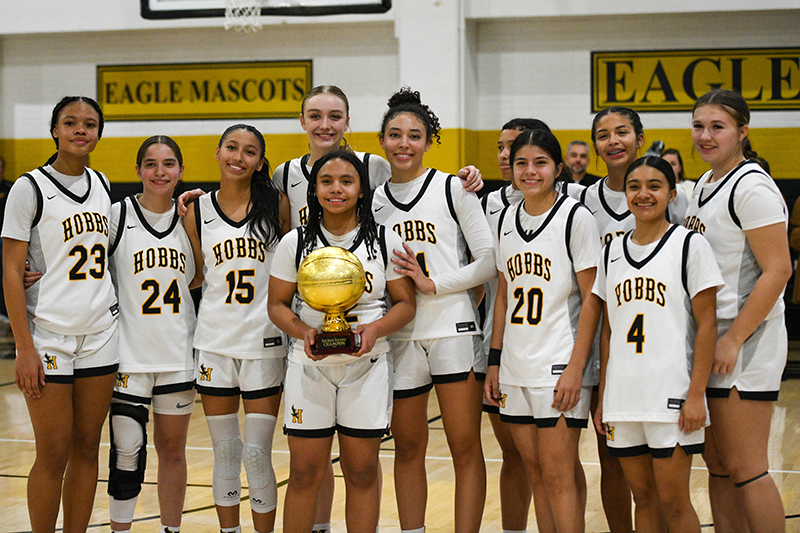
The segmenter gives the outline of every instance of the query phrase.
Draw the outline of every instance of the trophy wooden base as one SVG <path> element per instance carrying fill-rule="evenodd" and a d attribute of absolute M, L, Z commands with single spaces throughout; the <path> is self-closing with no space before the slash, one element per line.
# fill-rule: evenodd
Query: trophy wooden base
<path fill-rule="evenodd" d="M 311 348 L 311 352 L 315 355 L 351 354 L 359 351 L 361 344 L 360 336 L 351 331 L 343 332 L 325 332 L 317 334 L 315 343 Z"/>

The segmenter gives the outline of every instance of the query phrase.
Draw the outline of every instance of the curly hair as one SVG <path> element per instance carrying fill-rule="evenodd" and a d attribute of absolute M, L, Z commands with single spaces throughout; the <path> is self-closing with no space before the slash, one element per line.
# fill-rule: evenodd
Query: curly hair
<path fill-rule="evenodd" d="M 382 139 L 385 135 L 388 122 L 400 114 L 405 113 L 410 113 L 417 117 L 425 127 L 426 131 L 426 141 L 431 143 L 435 136 L 437 144 L 441 145 L 441 140 L 439 134 L 441 126 L 438 118 L 429 107 L 421 102 L 420 93 L 417 91 L 412 91 L 410 87 L 404 86 L 390 97 L 388 104 L 389 109 L 384 115 L 382 120 L 380 138 Z"/>

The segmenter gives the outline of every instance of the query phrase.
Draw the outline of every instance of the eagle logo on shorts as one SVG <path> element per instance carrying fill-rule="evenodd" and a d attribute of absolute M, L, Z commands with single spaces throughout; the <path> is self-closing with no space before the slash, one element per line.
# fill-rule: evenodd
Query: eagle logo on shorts
<path fill-rule="evenodd" d="M 209 368 L 202 364 L 200 366 L 200 381 L 211 381 L 211 376 L 212 368 Z"/>
<path fill-rule="evenodd" d="M 44 358 L 46 363 L 47 369 L 48 370 L 58 370 L 56 357 L 55 356 L 51 356 L 47 354 L 44 354 Z"/>
<path fill-rule="evenodd" d="M 507 395 L 501 393 L 499 399 L 499 403 L 501 408 L 505 408 L 506 406 L 506 401 Z"/>
<path fill-rule="evenodd" d="M 127 388 L 130 375 L 129 374 L 117 373 L 117 384 L 116 386 L 120 388 Z"/>
<path fill-rule="evenodd" d="M 607 441 L 614 441 L 614 426 L 609 424 L 606 424 Z"/>
<path fill-rule="evenodd" d="M 292 419 L 292 423 L 300 424 L 304 423 L 302 421 L 302 417 L 303 409 L 297 409 L 293 406 L 291 407 Z"/>

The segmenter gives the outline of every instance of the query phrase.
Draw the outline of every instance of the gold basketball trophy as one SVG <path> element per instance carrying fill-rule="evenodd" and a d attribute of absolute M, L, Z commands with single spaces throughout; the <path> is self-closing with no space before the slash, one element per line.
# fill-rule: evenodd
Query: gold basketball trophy
<path fill-rule="evenodd" d="M 325 322 L 310 351 L 315 355 L 346 354 L 357 352 L 360 348 L 360 337 L 353 332 L 344 314 L 355 305 L 365 290 L 365 274 L 361 262 L 354 254 L 340 247 L 329 246 L 314 251 L 307 255 L 300 264 L 297 274 L 297 290 L 305 302 L 315 310 L 325 313 Z"/>

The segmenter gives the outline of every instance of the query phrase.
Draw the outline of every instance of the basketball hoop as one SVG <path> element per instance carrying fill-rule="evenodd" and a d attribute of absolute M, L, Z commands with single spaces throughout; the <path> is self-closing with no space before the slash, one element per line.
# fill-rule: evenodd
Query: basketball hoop
<path fill-rule="evenodd" d="M 224 28 L 227 29 L 233 28 L 237 31 L 248 33 L 249 32 L 255 32 L 261 29 L 261 24 L 260 20 L 262 0 L 226 0 L 225 19 Z"/>

